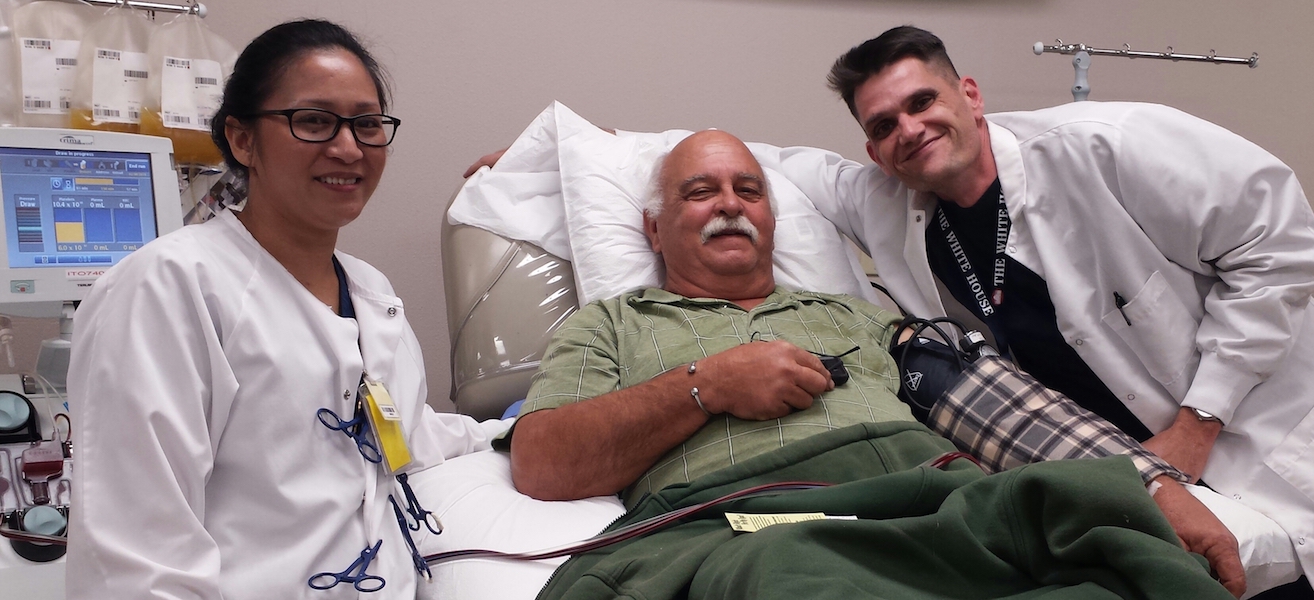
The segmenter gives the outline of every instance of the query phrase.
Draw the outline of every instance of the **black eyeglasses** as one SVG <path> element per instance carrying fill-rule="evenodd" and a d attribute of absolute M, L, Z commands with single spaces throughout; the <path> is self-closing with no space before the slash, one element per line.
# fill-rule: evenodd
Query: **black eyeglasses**
<path fill-rule="evenodd" d="M 327 110 L 315 108 L 290 108 L 292 109 L 259 111 L 249 116 L 282 116 L 287 118 L 291 132 L 298 140 L 314 143 L 328 142 L 337 136 L 343 123 L 347 123 L 356 141 L 361 144 L 373 147 L 383 147 L 392 143 L 401 119 L 383 114 L 366 114 L 349 117 L 344 117 Z"/>

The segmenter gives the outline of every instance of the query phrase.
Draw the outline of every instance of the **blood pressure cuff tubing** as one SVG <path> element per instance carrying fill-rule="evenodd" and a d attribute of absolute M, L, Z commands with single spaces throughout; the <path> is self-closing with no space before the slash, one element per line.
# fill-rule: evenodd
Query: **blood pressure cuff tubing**
<path fill-rule="evenodd" d="M 983 355 L 966 362 L 961 371 L 953 349 L 936 341 L 917 337 L 918 345 L 905 354 L 901 343 L 892 353 L 898 361 L 902 384 L 900 396 L 912 408 L 915 416 L 932 430 L 953 442 L 959 449 L 975 456 L 988 471 L 995 472 L 1046 460 L 1128 455 L 1146 484 L 1163 474 L 1185 483 L 1190 479 L 1107 421 L 1079 407 L 1073 400 L 1044 386 L 997 355 Z"/>

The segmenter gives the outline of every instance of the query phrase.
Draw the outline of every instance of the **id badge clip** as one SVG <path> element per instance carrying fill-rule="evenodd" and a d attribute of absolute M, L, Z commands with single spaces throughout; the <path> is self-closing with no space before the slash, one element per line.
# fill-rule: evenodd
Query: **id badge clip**
<path fill-rule="evenodd" d="M 364 402 L 374 440 L 383 457 L 383 463 L 390 475 L 397 472 L 412 462 L 412 457 L 407 444 L 402 426 L 402 416 L 384 385 L 380 382 L 366 375 L 359 387 L 359 393 Z"/>

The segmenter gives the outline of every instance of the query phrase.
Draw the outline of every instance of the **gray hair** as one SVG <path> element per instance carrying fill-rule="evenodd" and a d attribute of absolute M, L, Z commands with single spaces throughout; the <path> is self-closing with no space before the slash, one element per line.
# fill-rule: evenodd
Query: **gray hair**
<path fill-rule="evenodd" d="M 666 192 L 664 177 L 664 166 L 670 153 L 668 150 L 652 161 L 651 170 L 642 198 L 642 213 L 649 218 L 654 219 L 663 211 Z M 765 170 L 763 181 L 772 215 L 778 217 L 779 208 L 769 180 L 765 175 Z"/>
<path fill-rule="evenodd" d="M 651 170 L 644 193 L 642 210 L 647 217 L 654 219 L 661 213 L 664 206 L 665 188 L 663 177 L 664 166 L 670 153 L 666 151 L 652 161 Z"/>

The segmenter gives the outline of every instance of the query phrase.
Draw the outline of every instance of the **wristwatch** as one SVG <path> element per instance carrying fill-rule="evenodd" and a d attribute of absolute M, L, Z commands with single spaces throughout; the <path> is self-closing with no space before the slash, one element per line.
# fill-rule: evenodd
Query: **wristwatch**
<path fill-rule="evenodd" d="M 1190 407 L 1199 421 L 1222 423 L 1222 419 L 1208 412 L 1198 408 Z"/>

